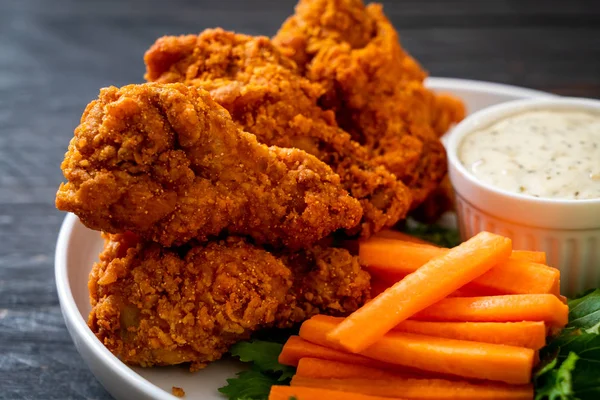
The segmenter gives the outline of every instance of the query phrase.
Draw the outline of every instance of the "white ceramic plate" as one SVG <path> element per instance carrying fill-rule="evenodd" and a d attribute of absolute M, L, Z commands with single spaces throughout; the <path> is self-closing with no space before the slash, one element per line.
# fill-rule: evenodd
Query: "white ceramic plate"
<path fill-rule="evenodd" d="M 68 329 L 77 349 L 93 373 L 108 391 L 117 399 L 176 399 L 171 393 L 172 386 L 184 388 L 187 399 L 223 400 L 217 389 L 225 384 L 225 380 L 243 368 L 242 364 L 231 361 L 220 361 L 197 373 L 189 373 L 186 367 L 150 368 L 146 369 L 126 366 L 108 351 L 87 327 L 86 322 L 90 309 L 87 285 L 88 275 L 102 247 L 103 243 L 99 233 L 88 229 L 81 224 L 75 215 L 69 213 L 64 220 L 58 239 L 55 258 L 55 277 L 62 312 Z M 488 106 L 511 100 L 535 97 L 551 96 L 547 93 L 505 85 L 457 79 L 429 78 L 426 85 L 437 91 L 450 93 L 463 99 L 466 103 L 468 112 L 473 112 Z"/>

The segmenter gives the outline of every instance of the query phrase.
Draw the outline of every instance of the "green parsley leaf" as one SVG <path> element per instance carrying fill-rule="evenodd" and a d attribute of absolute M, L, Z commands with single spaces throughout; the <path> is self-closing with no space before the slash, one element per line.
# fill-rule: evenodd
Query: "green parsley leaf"
<path fill-rule="evenodd" d="M 281 343 L 259 340 L 239 342 L 233 346 L 230 351 L 231 355 L 237 357 L 243 362 L 251 363 L 251 370 L 239 373 L 236 378 L 227 380 L 227 385 L 219 389 L 220 392 L 228 396 L 229 400 L 267 400 L 271 386 L 276 385 L 288 385 L 295 372 L 295 368 L 279 364 L 278 359 L 283 347 Z"/>
<path fill-rule="evenodd" d="M 257 370 L 249 370 L 238 373 L 235 378 L 227 379 L 227 385 L 217 390 L 227 396 L 231 400 L 267 400 L 270 392 L 271 386 L 277 384 L 277 379 Z"/>
<path fill-rule="evenodd" d="M 257 340 L 240 342 L 231 347 L 230 352 L 232 356 L 239 357 L 240 361 L 245 362 L 252 362 L 259 371 L 266 372 L 284 372 L 288 373 L 290 369 L 293 374 L 294 369 L 290 367 L 279 364 L 278 359 L 284 345 L 277 343 Z"/>

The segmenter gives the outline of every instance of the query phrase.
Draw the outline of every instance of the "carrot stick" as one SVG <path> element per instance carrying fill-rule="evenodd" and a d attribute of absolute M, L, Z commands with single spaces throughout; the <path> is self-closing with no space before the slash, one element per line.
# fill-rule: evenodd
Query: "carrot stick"
<path fill-rule="evenodd" d="M 539 294 L 546 293 L 559 294 L 560 278 L 560 272 L 556 269 L 524 259 L 525 255 L 533 252 L 513 251 L 509 260 L 496 266 L 474 281 L 468 288 L 473 291 L 491 295 L 500 294 Z M 450 250 L 431 246 L 386 239 L 373 239 L 360 243 L 359 256 L 371 274 L 380 279 L 391 281 L 398 281 L 404 276 L 414 272 L 425 263 L 433 258 L 446 254 Z M 538 253 L 543 255 L 545 259 L 545 253 Z"/>
<path fill-rule="evenodd" d="M 529 348 L 537 350 L 545 346 L 546 330 L 545 326 L 543 322 L 432 322 L 408 320 L 402 322 L 394 328 L 395 331 L 413 333 L 454 339 L 506 345 Z"/>
<path fill-rule="evenodd" d="M 296 386 L 272 386 L 271 389 L 268 400 L 288 400 L 292 399 L 301 400 L 371 400 L 390 400 L 390 397 L 378 397 L 355 393 L 351 393 L 340 391 L 329 390 L 325 388 L 311 388 Z M 403 399 L 397 398 L 395 400 L 401 400 Z"/>
<path fill-rule="evenodd" d="M 538 350 L 545 346 L 547 330 L 543 322 L 526 321 L 518 322 L 434 322 L 411 320 L 406 320 L 394 327 L 393 331 L 412 333 L 454 339 L 522 347 Z M 336 325 L 342 322 L 344 318 L 318 314 L 310 319 Z"/>
<path fill-rule="evenodd" d="M 416 237 L 396 230 L 385 229 L 381 231 L 374 235 L 374 237 L 387 239 L 398 240 L 413 243 L 423 244 L 438 247 L 432 243 Z"/>
<path fill-rule="evenodd" d="M 514 259 L 510 259 L 495 267 L 465 287 L 465 289 L 475 290 L 479 289 L 484 290 L 490 294 L 543 294 L 548 293 L 559 295 L 560 274 L 559 270 L 544 265 L 522 260 Z"/>
<path fill-rule="evenodd" d="M 384 369 L 375 368 L 362 365 L 345 363 L 336 361 L 327 360 L 312 358 L 301 358 L 296 371 L 296 376 L 311 378 L 327 379 L 338 378 L 354 378 L 377 379 L 395 379 L 399 378 L 416 377 L 420 375 L 416 374 L 404 373 L 399 373 Z"/>
<path fill-rule="evenodd" d="M 534 358 L 534 350 L 528 348 L 458 340 L 400 332 L 389 332 L 369 347 L 360 352 L 361 355 L 380 361 L 443 374 L 455 375 L 470 378 L 492 380 L 515 384 L 524 384 L 530 381 Z M 322 346 L 341 347 L 336 343 L 328 340 L 329 334 L 338 326 L 337 322 L 320 317 L 310 319 L 302 324 L 299 335 L 304 339 Z"/>
<path fill-rule="evenodd" d="M 376 276 L 371 276 L 371 298 L 374 298 L 386 290 L 398 281 L 395 280 L 393 281 L 386 281 Z M 487 295 L 488 293 L 481 289 L 476 287 L 472 287 L 466 288 L 470 285 L 466 285 L 466 286 L 451 293 L 448 297 L 474 297 L 478 296 Z"/>
<path fill-rule="evenodd" d="M 385 229 L 372 236 L 375 238 L 389 239 L 411 243 L 414 243 L 432 246 L 439 247 L 433 243 L 399 231 L 389 229 Z M 545 252 L 539 251 L 513 250 L 511 258 L 533 262 L 542 264 L 546 264 L 546 256 Z"/>
<path fill-rule="evenodd" d="M 451 293 L 485 273 L 495 265 L 508 259 L 512 251 L 510 239 L 487 232 L 482 232 L 443 255 L 431 260 L 416 271 L 397 283 L 352 314 L 330 333 L 329 339 L 340 344 L 345 348 L 353 352 L 359 352 L 374 343 L 397 324 L 447 296 Z"/>
<path fill-rule="evenodd" d="M 413 272 L 435 257 L 439 257 L 447 253 L 448 249 L 436 247 L 431 245 L 419 244 L 403 241 L 381 238 L 374 238 L 359 243 L 359 257 L 363 263 L 367 265 L 369 270 L 378 273 L 380 269 L 384 273 L 393 273 L 400 276 L 404 276 Z"/>
<path fill-rule="evenodd" d="M 546 252 L 537 251 L 515 250 L 514 249 L 511 258 L 516 259 L 542 264 L 547 264 L 546 256 Z"/>
<path fill-rule="evenodd" d="M 404 397 L 408 399 L 447 400 L 474 400 L 498 399 L 507 400 L 533 400 L 533 385 L 521 385 L 517 386 L 493 383 L 472 383 L 464 381 L 452 381 L 436 379 L 417 379 L 413 378 L 397 379 L 370 379 L 366 378 L 350 379 L 320 379 L 304 377 L 296 375 L 292 378 L 291 387 L 298 387 L 326 388 L 340 391 L 392 398 Z"/>
<path fill-rule="evenodd" d="M 316 344 L 305 340 L 297 336 L 291 336 L 285 344 L 278 360 L 282 364 L 297 367 L 301 358 L 314 358 L 342 362 L 348 364 L 368 366 L 372 368 L 389 369 L 398 369 L 398 367 L 390 364 L 384 363 L 356 354 L 352 354 Z"/>
<path fill-rule="evenodd" d="M 458 297 L 445 299 L 415 315 L 413 319 L 424 321 L 449 321 L 472 322 L 500 322 L 523 321 L 544 321 L 553 326 L 565 326 L 568 321 L 568 306 L 563 303 L 556 296 L 547 294 L 538 295 L 515 295 L 493 296 L 460 298 Z"/>
<path fill-rule="evenodd" d="M 306 357 L 320 358 L 321 359 L 332 360 L 360 365 L 364 365 L 369 364 L 371 360 L 368 359 L 359 355 L 351 354 L 314 344 L 303 339 L 297 336 L 291 336 L 286 342 L 279 356 L 278 361 L 282 364 L 296 367 L 300 359 Z M 363 362 L 360 361 L 364 358 Z"/>
<path fill-rule="evenodd" d="M 292 336 L 288 342 L 293 338 L 297 345 L 307 349 L 297 353 L 294 357 L 295 364 L 286 364 L 280 361 L 283 364 L 298 367 L 300 360 L 306 358 L 314 358 L 367 367 L 373 369 L 388 371 L 395 376 L 420 376 L 448 378 L 448 375 L 440 374 L 429 371 L 420 370 L 412 367 L 378 361 L 367 356 L 347 352 L 340 347 L 336 350 L 327 339 L 326 334 L 343 321 L 344 317 L 337 317 L 321 314 L 317 314 L 302 324 L 299 334 L 301 334 L 305 337 Z M 286 341 L 283 351 L 285 352 L 288 345 Z"/>

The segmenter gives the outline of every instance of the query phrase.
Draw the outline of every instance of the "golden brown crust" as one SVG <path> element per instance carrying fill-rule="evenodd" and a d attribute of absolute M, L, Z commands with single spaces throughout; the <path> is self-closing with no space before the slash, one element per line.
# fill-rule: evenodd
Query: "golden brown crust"
<path fill-rule="evenodd" d="M 219 86 L 218 79 L 235 77 L 242 81 L 246 81 L 253 73 L 254 68 L 267 65 L 279 65 L 290 70 L 295 70 L 296 66 L 294 62 L 281 54 L 272 44 L 269 38 L 262 36 L 255 37 L 226 31 L 220 28 L 206 30 L 199 35 L 167 36 L 159 38 L 144 55 L 144 60 L 147 68 L 145 76 L 145 80 L 166 83 L 186 82 L 197 79 L 204 81 L 216 81 L 214 85 Z"/>
<path fill-rule="evenodd" d="M 258 329 L 271 326 L 286 327 L 303 320 L 317 313 L 344 315 L 355 310 L 369 298 L 369 275 L 361 269 L 357 259 L 344 250 L 318 247 L 290 255 L 274 255 L 239 238 L 231 237 L 222 241 L 193 246 L 189 249 L 170 250 L 153 243 L 141 243 L 131 234 L 119 235 L 106 235 L 105 248 L 90 274 L 89 287 L 92 309 L 88 322 L 89 326 L 106 347 L 125 362 L 144 366 L 192 363 L 192 369 L 197 369 L 221 357 L 233 343 L 248 338 L 250 334 Z"/>
<path fill-rule="evenodd" d="M 381 5 L 371 4 L 365 7 L 360 0 L 300 0 L 296 8 L 296 13 L 285 22 L 273 41 L 283 53 L 293 59 L 309 80 L 320 83 L 326 91 L 320 102 L 324 107 L 335 111 L 338 123 L 358 141 L 371 151 L 374 161 L 386 167 L 411 188 L 413 196 L 412 207 L 416 207 L 435 189 L 446 173 L 446 157 L 444 149 L 438 138 L 460 115 L 460 103 L 439 99 L 422 85 L 427 73 L 400 47 L 396 31 L 383 13 Z M 338 14 L 344 18 L 335 19 Z"/>
<path fill-rule="evenodd" d="M 292 284 L 290 270 L 272 255 L 239 239 L 231 238 L 222 242 L 211 242 L 204 246 L 194 247 L 184 256 L 155 244 L 128 243 L 118 235 L 108 237 L 105 249 L 90 275 L 89 288 L 93 308 L 89 318 L 89 326 L 109 350 L 127 362 L 144 366 L 177 364 L 185 362 L 194 362 L 193 368 L 200 368 L 206 363 L 220 358 L 234 342 L 248 337 L 257 328 L 274 323 L 275 314 Z"/>
<path fill-rule="evenodd" d="M 411 216 L 420 221 L 431 224 L 439 220 L 442 215 L 446 212 L 456 210 L 455 203 L 455 194 L 448 175 L 446 175 L 440 184 L 420 206 L 412 212 Z"/>
<path fill-rule="evenodd" d="M 311 244 L 340 228 L 350 229 L 359 223 L 362 212 L 360 204 L 341 187 L 339 177 L 325 164 L 303 151 L 264 146 L 258 143 L 254 135 L 238 130 L 228 112 L 212 100 L 206 91 L 181 84 L 149 84 L 102 89 L 99 98 L 88 105 L 61 167 L 68 183 L 61 185 L 55 201 L 59 209 L 76 213 L 87 227 L 114 233 L 130 230 L 145 238 L 165 245 L 182 244 L 192 239 L 205 240 L 222 233 L 252 236 L 258 243 L 298 248 Z"/>
<path fill-rule="evenodd" d="M 341 182 L 351 195 L 359 200 L 363 208 L 363 220 L 360 229 L 363 236 L 367 236 L 384 228 L 392 226 L 406 215 L 411 201 L 408 189 L 383 167 L 370 162 L 368 152 L 337 126 L 333 112 L 322 110 L 317 103 L 323 92 L 322 87 L 298 75 L 294 63 L 282 55 L 267 38 L 236 34 L 218 29 L 209 29 L 196 36 L 162 37 L 146 52 L 145 59 L 147 66 L 146 78 L 160 82 L 180 81 L 209 90 L 214 99 L 231 113 L 233 119 L 242 128 L 256 135 L 259 141 L 268 145 L 300 148 L 326 162 L 341 178 Z"/>
<path fill-rule="evenodd" d="M 295 253 L 278 255 L 282 262 L 292 270 L 293 285 L 284 304 L 280 307 L 276 316 L 276 327 L 287 327 L 305 320 L 316 314 L 323 314 L 339 316 L 345 316 L 362 306 L 370 297 L 370 277 L 368 273 L 362 270 L 358 257 L 350 254 L 348 250 L 338 248 L 318 246 L 314 246 L 309 249 Z"/>

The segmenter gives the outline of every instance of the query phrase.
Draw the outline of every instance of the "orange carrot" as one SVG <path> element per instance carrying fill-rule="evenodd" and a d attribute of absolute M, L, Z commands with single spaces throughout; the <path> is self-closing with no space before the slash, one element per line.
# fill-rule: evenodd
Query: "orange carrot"
<path fill-rule="evenodd" d="M 375 238 L 388 239 L 406 242 L 410 243 L 414 243 L 432 246 L 439 247 L 433 243 L 399 231 L 389 229 L 385 229 L 372 236 Z M 545 252 L 539 251 L 513 250 L 511 258 L 533 262 L 542 264 L 546 264 L 546 256 Z"/>
<path fill-rule="evenodd" d="M 375 368 L 362 365 L 345 363 L 336 361 L 327 360 L 312 358 L 301 358 L 296 371 L 296 376 L 311 378 L 327 379 L 338 378 L 354 378 L 377 379 L 395 379 L 400 378 L 415 377 L 419 376 L 418 374 L 402 373 L 395 372 L 385 369 Z"/>
<path fill-rule="evenodd" d="M 385 229 L 381 231 L 374 235 L 374 237 L 387 239 L 398 240 L 411 243 L 415 243 L 428 245 L 438 247 L 434 244 L 425 240 L 416 237 L 396 230 Z"/>
<path fill-rule="evenodd" d="M 486 343 L 501 344 L 521 347 L 525 347 L 537 350 L 545 346 L 546 330 L 545 326 L 543 322 L 432 322 L 407 320 L 402 322 L 393 329 L 396 331 L 413 333 L 460 340 L 466 340 Z"/>
<path fill-rule="evenodd" d="M 449 295 L 447 296 L 450 297 L 474 297 L 486 295 L 489 294 L 477 287 L 473 287 L 468 284 L 463 287 L 455 291 Z"/>
<path fill-rule="evenodd" d="M 436 247 L 431 245 L 419 244 L 403 241 L 381 238 L 373 238 L 359 243 L 359 257 L 363 263 L 367 265 L 369 270 L 377 274 L 381 271 L 382 274 L 388 274 L 392 273 L 398 276 L 403 276 L 412 273 L 432 259 L 446 254 L 448 249 Z"/>
<path fill-rule="evenodd" d="M 516 384 L 524 384 L 530 381 L 534 358 L 534 350 L 526 348 L 443 338 L 400 332 L 390 332 L 382 337 L 372 345 L 360 352 L 361 355 L 390 364 L 395 364 L 432 372 L 461 376 L 467 378 L 493 380 Z M 322 346 L 329 346 L 340 349 L 340 345 L 328 339 L 330 333 L 339 325 L 334 321 L 320 317 L 310 319 L 302 324 L 299 335 L 304 339 Z"/>
<path fill-rule="evenodd" d="M 379 400 L 395 400 L 388 397 L 378 397 L 355 393 L 351 393 L 340 391 L 329 390 L 324 388 L 310 388 L 298 386 L 272 386 L 271 389 L 268 400 L 288 400 L 292 398 L 298 400 Z M 400 398 L 396 398 L 396 400 L 403 400 Z"/>
<path fill-rule="evenodd" d="M 541 294 L 546 293 L 559 294 L 560 288 L 560 272 L 556 269 L 524 259 L 526 254 L 535 252 L 514 251 L 508 261 L 495 266 L 466 287 L 471 291 L 486 295 L 507 294 Z M 361 243 L 359 249 L 359 256 L 373 276 L 390 282 L 400 280 L 404 276 L 414 272 L 425 263 L 433 258 L 446 254 L 450 250 L 426 245 L 422 245 L 395 240 L 375 238 Z"/>
<path fill-rule="evenodd" d="M 303 358 L 315 358 L 341 362 L 349 364 L 366 366 L 374 368 L 389 369 L 398 367 L 374 360 L 360 355 L 348 353 L 319 345 L 305 340 L 297 336 L 291 336 L 285 344 L 278 360 L 280 364 L 297 367 L 299 362 Z"/>
<path fill-rule="evenodd" d="M 444 374 L 449 374 L 468 378 L 498 381 L 513 384 L 525 384 L 531 382 L 531 374 L 534 364 L 535 350 L 525 348 L 442 338 L 399 332 L 391 332 L 361 354 L 380 361 L 413 367 L 423 370 Z"/>
<path fill-rule="evenodd" d="M 418 379 L 414 378 L 386 379 L 370 379 L 366 378 L 344 379 L 323 379 L 303 377 L 297 375 L 292 378 L 291 387 L 298 387 L 326 388 L 339 391 L 392 398 L 404 397 L 408 399 L 447 400 L 474 400 L 498 399 L 509 400 L 533 400 L 533 385 L 509 385 L 493 383 L 472 383 L 464 381 L 452 381 L 437 379 Z"/>
<path fill-rule="evenodd" d="M 398 323 L 409 318 L 416 313 L 446 297 L 451 293 L 485 273 L 495 265 L 508 259 L 512 251 L 510 239 L 487 232 L 482 232 L 443 255 L 431 260 L 416 271 L 397 283 L 352 314 L 330 333 L 329 339 L 340 344 L 345 348 L 353 352 L 359 352 L 374 343 Z"/>
<path fill-rule="evenodd" d="M 542 264 L 547 264 L 546 256 L 546 252 L 537 251 L 515 250 L 514 249 L 511 258 L 516 259 Z"/>
<path fill-rule="evenodd" d="M 512 258 L 495 267 L 465 287 L 468 290 L 484 290 L 490 294 L 543 294 L 547 293 L 559 295 L 560 274 L 559 270 L 540 264 Z"/>
<path fill-rule="evenodd" d="M 386 281 L 376 276 L 371 276 L 371 298 L 374 298 L 386 290 L 398 281 L 395 280 L 393 281 Z M 473 297 L 480 296 L 489 294 L 484 291 L 479 288 L 475 287 L 466 287 L 470 285 L 466 285 L 466 286 L 451 293 L 448 297 Z"/>
<path fill-rule="evenodd" d="M 368 264 L 379 265 L 384 266 L 389 263 L 392 265 L 398 265 L 398 268 L 405 267 L 404 273 L 412 272 L 433 257 L 438 256 L 448 251 L 448 249 L 437 246 L 432 243 L 426 242 L 400 232 L 387 230 L 378 233 L 373 237 L 368 240 L 359 242 L 364 257 L 364 261 Z M 513 250 L 510 258 L 542 264 L 546 264 L 546 253 L 538 251 Z M 429 254 L 429 258 L 425 256 Z"/>
<path fill-rule="evenodd" d="M 424 321 L 449 321 L 472 322 L 500 322 L 523 321 L 544 321 L 553 326 L 565 326 L 568 321 L 568 306 L 563 303 L 556 296 L 547 294 L 538 295 L 515 295 L 493 296 L 458 298 L 458 297 L 445 299 L 429 307 L 415 315 L 413 319 Z"/>
<path fill-rule="evenodd" d="M 360 359 L 365 357 L 358 355 L 350 354 L 329 348 L 321 346 L 308 342 L 297 336 L 291 336 L 286 342 L 279 356 L 278 361 L 282 364 L 296 367 L 300 359 L 306 357 L 311 357 L 357 364 L 363 365 L 360 361 Z"/>
<path fill-rule="evenodd" d="M 547 330 L 543 322 L 524 321 L 520 322 L 433 322 L 413 320 L 406 320 L 394 327 L 393 331 L 412 333 L 452 339 L 498 344 L 529 348 L 537 350 L 545 346 Z M 310 319 L 336 325 L 342 322 L 344 318 L 318 314 Z"/>

